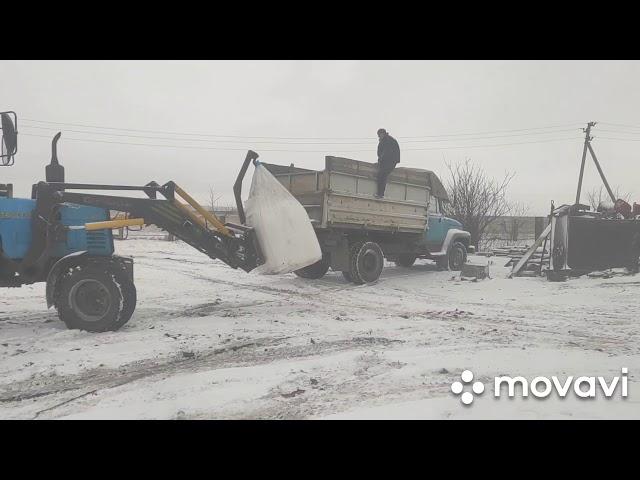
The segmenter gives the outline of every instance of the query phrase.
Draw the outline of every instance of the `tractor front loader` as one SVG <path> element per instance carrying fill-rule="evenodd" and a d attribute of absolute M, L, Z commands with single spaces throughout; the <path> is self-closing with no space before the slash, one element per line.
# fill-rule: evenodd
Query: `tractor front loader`
<path fill-rule="evenodd" d="M 31 199 L 14 198 L 12 185 L 0 185 L 0 287 L 14 287 L 39 282 L 46 282 L 46 298 L 48 307 L 55 306 L 60 318 L 67 326 L 95 332 L 117 330 L 130 319 L 135 309 L 137 295 L 133 277 L 133 259 L 114 255 L 112 229 L 135 225 L 156 225 L 213 259 L 219 259 L 231 267 L 248 272 L 264 262 L 253 228 L 243 225 L 224 223 L 200 205 L 187 193 L 172 181 L 163 185 L 153 182 L 140 186 L 64 183 L 64 168 L 58 163 L 57 150 L 58 133 L 52 143 L 52 159 L 46 170 L 45 180 L 33 185 Z M 2 165 L 11 165 L 17 146 L 16 119 L 2 113 L 3 139 Z M 143 192 L 147 198 L 93 193 L 86 191 L 119 192 Z M 242 170 L 259 156 L 254 151 L 248 151 Z M 111 220 L 111 212 L 124 212 L 127 218 Z"/>

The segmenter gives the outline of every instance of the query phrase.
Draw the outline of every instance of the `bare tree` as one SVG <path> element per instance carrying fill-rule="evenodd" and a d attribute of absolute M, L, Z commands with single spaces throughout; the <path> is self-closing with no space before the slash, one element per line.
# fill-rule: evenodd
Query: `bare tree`
<path fill-rule="evenodd" d="M 588 192 L 587 193 L 587 199 L 592 210 L 597 211 L 603 209 L 609 209 L 613 208 L 613 204 L 603 185 L 601 185 L 598 190 L 595 188 Z M 616 187 L 613 192 L 616 199 L 622 199 L 628 203 L 632 195 L 628 193 L 622 194 L 620 192 L 620 187 Z"/>
<path fill-rule="evenodd" d="M 217 194 L 212 186 L 210 186 L 209 189 L 209 208 L 211 212 L 214 212 L 222 195 L 221 194 Z"/>
<path fill-rule="evenodd" d="M 462 223 L 464 227 L 471 235 L 469 243 L 477 248 L 488 226 L 499 218 L 509 214 L 513 209 L 513 205 L 508 202 L 506 195 L 507 188 L 515 174 L 506 172 L 503 179 L 497 180 L 488 177 L 483 169 L 473 164 L 469 158 L 465 161 L 454 166 L 447 162 L 450 177 L 447 187 L 450 200 L 445 206 L 446 214 Z"/>

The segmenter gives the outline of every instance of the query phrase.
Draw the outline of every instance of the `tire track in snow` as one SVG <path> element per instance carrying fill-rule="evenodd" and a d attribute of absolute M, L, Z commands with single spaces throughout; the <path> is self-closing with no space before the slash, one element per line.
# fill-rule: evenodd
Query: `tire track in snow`
<path fill-rule="evenodd" d="M 278 288 L 265 285 L 256 285 L 237 282 L 229 282 L 187 270 L 177 269 L 171 269 L 192 278 L 212 283 L 229 285 L 270 294 L 277 294 L 280 298 L 255 304 L 261 306 L 282 301 L 281 295 L 291 299 L 297 299 L 302 295 L 307 295 L 312 302 L 318 302 L 325 306 L 322 296 L 338 292 L 348 292 L 357 289 L 362 293 L 373 296 L 374 303 L 380 292 L 375 287 L 400 278 L 410 278 L 423 275 L 425 271 L 420 271 L 403 274 L 395 274 L 388 277 L 381 277 L 376 283 L 367 285 L 337 284 L 333 282 L 323 281 L 327 288 L 317 288 L 318 280 L 314 280 L 315 291 L 311 292 L 305 289 L 297 290 Z M 551 335 L 560 344 L 566 345 L 577 340 L 572 333 L 565 333 L 553 328 L 531 324 L 532 316 L 523 315 L 519 316 L 528 322 L 519 324 L 513 322 L 514 314 L 502 314 L 508 306 L 498 305 L 494 307 L 495 313 L 470 316 L 464 316 L 464 325 L 491 328 L 498 328 L 502 329 L 506 326 L 516 329 L 519 337 L 529 334 L 538 334 Z M 406 315 L 422 317 L 455 325 L 459 325 L 460 319 L 443 318 L 434 311 L 429 315 L 422 311 L 407 312 L 407 310 L 394 309 L 385 305 L 385 316 L 401 316 Z M 370 313 L 372 303 L 362 304 L 355 303 L 351 300 L 343 301 L 338 297 L 333 297 L 330 306 L 345 309 L 354 308 Z M 610 336 L 589 337 L 594 349 L 602 347 L 602 343 L 619 344 L 619 336 L 609 335 Z M 556 312 L 556 319 L 565 316 L 569 319 L 573 318 L 573 312 Z M 505 317 L 505 320 L 491 320 L 490 316 Z M 544 322 L 546 318 L 537 319 Z M 427 271 L 436 271 L 434 268 Z M 576 344 L 576 347 L 585 348 Z"/>
<path fill-rule="evenodd" d="M 37 410 L 34 419 L 39 415 L 101 391 L 112 389 L 159 375 L 175 375 L 186 372 L 191 373 L 222 368 L 243 367 L 250 367 L 270 362 L 328 354 L 333 352 L 365 348 L 374 349 L 404 343 L 400 340 L 375 337 L 359 337 L 301 345 L 280 345 L 291 337 L 268 337 L 244 343 L 238 343 L 184 358 L 173 358 L 163 362 L 152 359 L 125 364 L 118 369 L 97 369 L 85 371 L 75 375 L 61 377 L 57 376 L 36 379 L 41 384 L 34 388 L 35 379 L 15 383 L 0 391 L 0 404 L 9 404 L 74 392 L 73 396 L 61 400 L 56 398 L 53 404 Z"/>

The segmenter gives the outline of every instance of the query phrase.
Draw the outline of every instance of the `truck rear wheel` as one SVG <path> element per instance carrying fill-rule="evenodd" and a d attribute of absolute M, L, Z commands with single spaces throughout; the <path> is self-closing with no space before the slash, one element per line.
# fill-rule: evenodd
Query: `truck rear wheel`
<path fill-rule="evenodd" d="M 329 259 L 324 257 L 315 263 L 301 269 L 295 270 L 294 273 L 299 277 L 307 279 L 318 279 L 323 277 L 327 272 L 330 266 Z"/>
<path fill-rule="evenodd" d="M 415 262 L 417 256 L 412 254 L 400 254 L 395 261 L 395 264 L 402 267 L 408 268 L 412 266 Z"/>
<path fill-rule="evenodd" d="M 55 305 L 59 316 L 69 329 L 79 329 L 94 332 L 115 331 L 122 327 L 131 317 L 135 309 L 136 301 L 136 290 L 134 284 L 119 270 L 113 268 L 108 264 L 84 264 L 72 268 L 59 279 Z"/>
<path fill-rule="evenodd" d="M 384 258 L 383 251 L 377 243 L 373 242 L 358 242 L 351 247 L 350 256 L 350 268 L 349 273 L 352 279 L 353 283 L 360 284 L 375 282 L 379 277 L 382 271 L 384 264 Z"/>

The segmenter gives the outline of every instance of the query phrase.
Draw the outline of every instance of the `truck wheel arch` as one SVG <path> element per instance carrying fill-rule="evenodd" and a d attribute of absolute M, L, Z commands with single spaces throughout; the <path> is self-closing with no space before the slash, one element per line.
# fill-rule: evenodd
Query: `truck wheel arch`
<path fill-rule="evenodd" d="M 462 243 L 468 250 L 470 239 L 470 233 L 462 230 L 456 229 L 450 229 L 447 233 L 442 248 L 441 252 L 448 254 L 449 249 L 453 244 L 457 242 Z"/>

